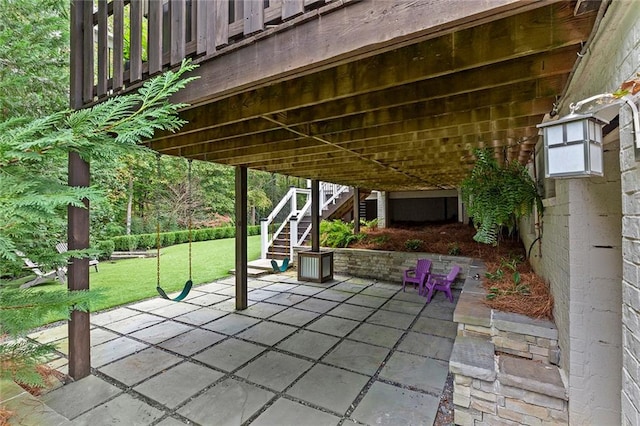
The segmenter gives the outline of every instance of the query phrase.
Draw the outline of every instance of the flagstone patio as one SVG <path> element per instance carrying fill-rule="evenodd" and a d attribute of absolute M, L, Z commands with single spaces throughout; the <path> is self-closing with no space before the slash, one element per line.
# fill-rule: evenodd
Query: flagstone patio
<path fill-rule="evenodd" d="M 36 401 L 20 392 L 2 403 L 16 412 L 15 420 L 23 424 L 53 425 L 144 424 L 163 426 L 185 424 L 216 425 L 334 425 L 355 424 L 378 425 L 433 425 L 448 372 L 448 363 L 456 333 L 456 324 L 452 321 L 455 305 L 439 293 L 428 306 L 413 288 L 403 293 L 398 284 L 376 282 L 372 280 L 342 276 L 324 284 L 298 282 L 292 274 L 278 274 L 249 280 L 249 308 L 243 311 L 234 311 L 233 289 L 234 279 L 230 278 L 194 288 L 186 300 L 178 303 L 156 298 L 92 315 L 92 376 L 53 390 Z M 39 341 L 56 343 L 61 356 L 50 364 L 66 373 L 67 324 L 33 333 L 30 337 Z"/>

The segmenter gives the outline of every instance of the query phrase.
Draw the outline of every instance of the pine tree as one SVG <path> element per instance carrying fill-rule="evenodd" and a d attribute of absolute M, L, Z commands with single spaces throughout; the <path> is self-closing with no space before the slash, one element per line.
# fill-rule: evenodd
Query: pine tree
<path fill-rule="evenodd" d="M 67 186 L 64 171 L 47 169 L 58 162 L 52 160 L 76 151 L 85 161 L 111 159 L 123 154 L 144 150 L 139 144 L 143 139 L 152 137 L 156 130 L 175 131 L 185 123 L 176 113 L 186 105 L 169 103 L 169 98 L 194 78 L 182 78 L 196 66 L 184 61 L 179 70 L 171 71 L 148 81 L 135 93 L 113 98 L 89 108 L 76 111 L 61 111 L 30 122 L 16 117 L 0 123 L 0 263 L 2 269 L 19 266 L 22 261 L 15 253 L 20 250 L 33 260 L 44 265 L 64 264 L 70 256 L 79 257 L 91 255 L 90 251 L 71 251 L 61 255 L 52 250 L 60 236 L 54 229 L 64 228 L 64 213 L 68 205 L 84 208 L 83 199 L 98 200 L 103 192 L 95 187 L 83 188 Z M 0 365 L 1 377 L 11 377 L 15 380 L 29 384 L 42 383 L 33 368 L 51 348 L 38 346 L 23 335 L 48 313 L 68 313 L 73 309 L 88 311 L 93 296 L 87 292 L 20 290 L 0 286 L 0 336 L 4 337 L 0 345 Z"/>

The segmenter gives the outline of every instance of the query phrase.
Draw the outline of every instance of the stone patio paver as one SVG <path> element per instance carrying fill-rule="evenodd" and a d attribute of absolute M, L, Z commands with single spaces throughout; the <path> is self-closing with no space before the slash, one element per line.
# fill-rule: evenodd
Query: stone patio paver
<path fill-rule="evenodd" d="M 262 289 L 253 290 L 248 292 L 248 299 L 250 300 L 257 301 L 261 301 L 278 295 L 279 293 L 278 292 L 268 291 L 261 288 Z"/>
<path fill-rule="evenodd" d="M 91 375 L 78 381 L 70 383 L 49 393 L 41 397 L 42 401 L 57 412 L 69 419 L 73 419 L 81 414 L 121 393 L 120 389 L 95 376 Z"/>
<path fill-rule="evenodd" d="M 366 295 L 362 294 L 356 294 L 346 302 L 350 304 L 364 306 L 374 308 L 379 308 L 387 302 L 387 298 Z"/>
<path fill-rule="evenodd" d="M 188 302 L 195 305 L 202 306 L 211 306 L 229 299 L 230 296 L 213 293 L 206 293 L 199 297 L 191 299 Z"/>
<path fill-rule="evenodd" d="M 297 330 L 295 327 L 269 322 L 262 322 L 235 336 L 237 337 L 270 346 L 273 346 Z"/>
<path fill-rule="evenodd" d="M 322 362 L 348 369 L 371 376 L 375 373 L 389 353 L 388 349 L 359 342 L 344 340 L 338 346 L 322 359 Z"/>
<path fill-rule="evenodd" d="M 158 345 L 160 347 L 184 356 L 190 356 L 226 338 L 226 336 L 211 331 L 199 329 L 195 329 L 163 342 Z"/>
<path fill-rule="evenodd" d="M 221 311 L 205 307 L 173 318 L 173 319 L 190 324 L 197 325 L 202 325 L 213 321 L 224 316 L 228 315 L 228 312 Z"/>
<path fill-rule="evenodd" d="M 327 289 L 320 292 L 315 295 L 316 298 L 340 302 L 342 302 L 354 296 L 354 294 L 352 293 L 342 291 L 338 291 L 334 289 Z"/>
<path fill-rule="evenodd" d="M 375 324 L 402 329 L 407 329 L 413 321 L 415 319 L 415 315 L 411 315 L 407 314 L 383 310 L 379 310 L 369 317 L 365 322 Z"/>
<path fill-rule="evenodd" d="M 224 317 L 204 325 L 201 327 L 209 330 L 229 335 L 234 335 L 260 322 L 261 320 L 250 317 L 234 313 L 232 313 Z"/>
<path fill-rule="evenodd" d="M 119 386 L 102 398 L 73 412 L 79 424 L 100 423 L 178 425 L 189 420 L 201 424 L 241 424 L 251 418 L 253 424 L 285 426 L 335 424 L 432 424 L 448 370 L 448 357 L 457 326 L 450 320 L 454 308 L 440 293 L 429 305 L 412 289 L 402 294 L 398 285 L 340 276 L 328 283 L 302 283 L 290 272 L 252 280 L 248 310 L 235 311 L 233 278 L 192 289 L 188 299 L 206 303 L 222 300 L 206 308 L 191 302 L 174 303 L 157 298 L 137 303 L 135 309 L 125 307 L 92 316 L 93 330 L 92 366 Z M 65 350 L 67 329 L 65 325 L 37 332 L 37 339 L 51 341 Z M 68 399 L 73 404 L 85 395 L 66 384 L 58 390 L 76 395 Z M 62 371 L 66 371 L 67 359 L 62 355 L 50 363 Z M 53 417 L 41 426 L 58 424 Z M 110 384 L 94 379 L 108 389 Z"/>
<path fill-rule="evenodd" d="M 264 300 L 268 302 L 281 305 L 290 306 L 298 304 L 300 302 L 304 301 L 308 297 L 301 295 L 289 293 L 280 293 L 274 296 Z"/>
<path fill-rule="evenodd" d="M 370 344 L 392 348 L 404 333 L 405 331 L 374 324 L 363 323 L 347 337 L 350 339 Z"/>
<path fill-rule="evenodd" d="M 336 307 L 328 312 L 329 315 L 360 321 L 362 321 L 372 314 L 375 310 L 372 308 L 361 306 L 342 304 Z"/>
<path fill-rule="evenodd" d="M 282 282 L 278 283 L 272 284 L 264 288 L 264 290 L 272 291 L 277 292 L 285 292 L 294 293 L 289 290 L 296 288 L 299 285 L 293 284 L 280 283 Z"/>
<path fill-rule="evenodd" d="M 326 315 L 306 327 L 309 330 L 320 332 L 340 337 L 344 337 L 360 324 L 358 321 L 330 316 Z"/>
<path fill-rule="evenodd" d="M 48 329 L 42 330 L 34 333 L 28 334 L 29 338 L 36 340 L 41 343 L 50 343 L 67 337 L 68 331 L 68 326 L 66 324 Z"/>
<path fill-rule="evenodd" d="M 103 373 L 129 386 L 136 384 L 182 361 L 182 359 L 176 356 L 152 347 L 122 359 L 99 369 Z"/>
<path fill-rule="evenodd" d="M 313 297 L 311 297 L 300 303 L 295 307 L 297 308 L 314 312 L 321 313 L 325 313 L 333 308 L 338 305 L 338 302 L 327 300 L 320 299 Z"/>
<path fill-rule="evenodd" d="M 392 299 L 383 305 L 381 309 L 397 312 L 404 313 L 410 315 L 417 315 L 423 309 L 424 305 L 406 301 L 400 300 L 396 300 Z"/>
<path fill-rule="evenodd" d="M 95 328 L 90 331 L 90 341 L 92 346 L 96 346 L 106 342 L 120 337 L 119 335 L 113 332 L 103 329 Z"/>
<path fill-rule="evenodd" d="M 455 339 L 457 332 L 457 326 L 454 322 L 431 318 L 423 317 L 421 316 L 412 327 L 412 331 L 453 339 Z"/>
<path fill-rule="evenodd" d="M 260 346 L 232 338 L 219 343 L 193 357 L 195 359 L 211 366 L 227 371 L 232 371 L 236 369 L 258 355 L 266 349 Z"/>
<path fill-rule="evenodd" d="M 172 417 L 168 417 L 155 425 L 157 426 L 182 426 L 186 424 L 181 421 L 176 419 Z"/>
<path fill-rule="evenodd" d="M 274 394 L 258 387 L 229 378 L 211 388 L 178 410 L 179 414 L 193 421 L 203 425 L 214 424 L 218 426 L 236 426 L 243 423 L 260 410 L 263 405 L 273 398 Z"/>
<path fill-rule="evenodd" d="M 118 321 L 105 324 L 104 327 L 122 334 L 126 334 L 138 331 L 144 328 L 157 324 L 166 320 L 166 318 L 145 313 L 142 314 L 123 319 Z"/>
<path fill-rule="evenodd" d="M 277 348 L 289 352 L 315 359 L 319 359 L 340 340 L 338 337 L 330 336 L 313 331 L 302 330 L 278 344 Z"/>
<path fill-rule="evenodd" d="M 294 308 L 288 308 L 270 318 L 270 320 L 284 323 L 296 326 L 303 326 L 316 318 L 320 316 L 320 314 L 315 312 L 307 311 L 302 310 Z"/>
<path fill-rule="evenodd" d="M 100 406 L 74 419 L 73 425 L 84 426 L 92 426 L 105 424 L 105 419 L 109 419 L 109 424 L 144 425 L 149 425 L 155 420 L 161 417 L 164 413 L 140 400 L 126 394 L 122 394 Z"/>
<path fill-rule="evenodd" d="M 252 362 L 235 373 L 237 376 L 242 377 L 254 383 L 261 385 L 279 392 L 282 391 L 313 365 L 311 362 L 292 356 L 272 351 L 268 351 Z"/>
<path fill-rule="evenodd" d="M 310 296 L 314 295 L 323 291 L 323 289 L 321 288 L 305 285 L 298 285 L 287 291 L 290 293 L 297 294 L 301 295 Z"/>
<path fill-rule="evenodd" d="M 409 332 L 398 347 L 398 350 L 405 352 L 416 354 L 448 362 L 453 348 L 454 340 L 452 339 L 418 333 Z"/>
<path fill-rule="evenodd" d="M 172 409 L 176 407 L 188 399 L 224 376 L 224 374 L 208 368 L 190 362 L 186 362 L 173 367 L 158 375 L 136 386 L 134 390 Z"/>
<path fill-rule="evenodd" d="M 90 323 L 96 325 L 105 325 L 114 322 L 137 315 L 140 315 L 140 312 L 124 307 L 122 308 L 118 308 L 108 311 L 96 314 L 92 314 L 90 317 Z"/>
<path fill-rule="evenodd" d="M 439 403 L 439 398 L 429 395 L 379 382 L 375 382 L 353 413 L 352 417 L 361 422 L 370 425 L 399 426 L 397 425 L 432 426 L 435 419 Z"/>
<path fill-rule="evenodd" d="M 340 418 L 332 415 L 292 401 L 282 398 L 280 398 L 255 420 L 250 424 L 254 426 L 294 425 L 299 426 L 331 426 L 336 425 L 340 422 Z"/>
<path fill-rule="evenodd" d="M 200 309 L 200 306 L 187 303 L 177 303 L 173 302 L 171 305 L 162 307 L 151 311 L 154 315 L 159 315 L 164 317 L 171 318 L 191 312 Z"/>
<path fill-rule="evenodd" d="M 387 362 L 379 374 L 380 378 L 395 382 L 439 395 L 444 387 L 448 372 L 448 363 L 441 361 L 410 354 L 399 352 L 395 352 Z"/>
<path fill-rule="evenodd" d="M 240 314 L 264 319 L 268 318 L 286 309 L 286 306 L 277 305 L 269 303 L 261 303 L 259 302 L 255 304 L 242 311 L 239 311 Z"/>
<path fill-rule="evenodd" d="M 141 351 L 149 346 L 145 344 L 126 337 L 121 337 L 96 346 L 91 349 L 91 365 L 94 367 L 100 367 L 107 364 L 136 352 Z"/>
<path fill-rule="evenodd" d="M 369 380 L 369 377 L 322 364 L 317 364 L 288 391 L 287 394 L 338 413 L 343 414 L 350 408 L 352 403 Z"/>
<path fill-rule="evenodd" d="M 130 333 L 129 336 L 143 341 L 147 343 L 156 344 L 187 332 L 193 330 L 191 326 L 170 321 L 160 323 L 136 332 Z"/>

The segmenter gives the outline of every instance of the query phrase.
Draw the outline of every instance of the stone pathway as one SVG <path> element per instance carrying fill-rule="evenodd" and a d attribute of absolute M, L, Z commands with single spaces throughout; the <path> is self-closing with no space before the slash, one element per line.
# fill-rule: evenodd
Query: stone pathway
<path fill-rule="evenodd" d="M 49 392 L 34 403 L 32 398 L 23 406 L 20 398 L 12 394 L 7 406 L 16 412 L 16 424 L 55 425 L 59 424 L 90 425 L 114 424 L 167 426 L 185 424 L 216 425 L 433 425 L 448 371 L 448 363 L 456 333 L 456 326 L 452 319 L 455 306 L 438 293 L 429 305 L 412 288 L 403 293 L 399 285 L 352 277 L 341 277 L 324 284 L 301 283 L 288 273 L 249 280 L 249 307 L 244 311 L 235 311 L 233 277 L 194 288 L 184 302 L 176 303 L 156 298 L 92 315 L 92 376 Z M 65 325 L 36 332 L 29 337 L 42 342 L 53 342 L 62 355 L 50 364 L 66 373 L 67 338 Z"/>

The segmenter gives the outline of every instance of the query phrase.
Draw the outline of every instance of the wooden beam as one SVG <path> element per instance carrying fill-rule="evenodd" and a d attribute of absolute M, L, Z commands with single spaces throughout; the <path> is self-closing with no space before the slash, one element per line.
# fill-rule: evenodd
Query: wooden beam
<path fill-rule="evenodd" d="M 185 0 L 170 0 L 171 32 L 171 39 L 170 62 L 172 66 L 178 64 L 185 58 L 186 30 L 186 4 Z"/>
<path fill-rule="evenodd" d="M 204 62 L 194 74 L 201 76 L 197 89 L 191 86 L 177 94 L 176 100 L 197 104 L 228 96 L 251 87 L 262 87 L 299 75 L 318 71 L 332 65 L 338 65 L 335 69 L 341 69 L 345 61 L 369 61 L 372 66 L 368 73 L 365 68 L 360 78 L 345 80 L 337 74 L 322 80 L 335 82 L 335 92 L 323 94 L 329 97 L 340 97 L 339 92 L 347 89 L 352 95 L 421 79 L 425 74 L 434 76 L 493 63 L 583 42 L 591 27 L 593 16 L 574 17 L 570 9 L 556 3 L 542 7 L 538 4 L 510 4 L 512 8 L 539 8 L 514 17 L 507 18 L 477 26 L 471 11 L 476 5 L 489 15 L 494 12 L 493 20 L 499 15 L 494 8 L 491 12 L 482 2 L 463 1 L 459 11 L 468 28 L 457 31 L 455 37 L 442 31 L 447 25 L 440 25 L 435 33 L 429 26 L 434 14 L 433 1 L 421 0 L 411 3 L 411 7 L 384 8 L 385 16 L 376 21 L 370 14 L 383 14 L 383 9 L 364 1 L 349 5 L 349 14 L 333 13 L 323 16 L 323 21 L 313 20 L 297 25 L 276 37 L 262 37 L 258 43 L 248 44 L 229 54 L 217 56 L 215 61 Z M 416 38 L 409 46 L 387 46 L 383 43 L 376 44 L 376 39 L 389 37 L 398 31 Z M 377 23 L 371 27 L 363 22 L 362 26 L 367 27 L 366 36 L 358 37 L 361 26 L 352 27 L 352 22 L 342 22 L 359 13 Z M 369 54 L 378 56 L 357 60 L 363 55 L 351 43 L 361 44 L 366 40 L 366 46 L 376 46 Z M 514 40 L 494 49 L 496 35 L 510 32 Z M 409 64 L 389 60 L 396 52 L 415 59 Z M 259 70 L 259 77 L 240 71 L 245 70 Z M 571 26 L 571 32 L 554 29 L 562 25 Z M 350 27 L 350 38 L 343 37 L 341 30 Z M 406 27 L 397 23 L 416 23 L 416 28 Z M 282 45 L 291 46 L 283 57 Z M 451 8 L 452 2 L 442 2 L 442 7 Z M 320 43 L 327 47 L 320 53 L 317 47 Z M 479 52 L 472 49 L 491 45 L 493 49 L 481 48 Z M 470 47 L 459 45 L 472 40 Z M 424 17 L 421 22 L 414 20 L 418 16 Z M 540 29 L 551 28 L 552 34 Z M 455 27 L 461 28 L 460 21 Z"/>

